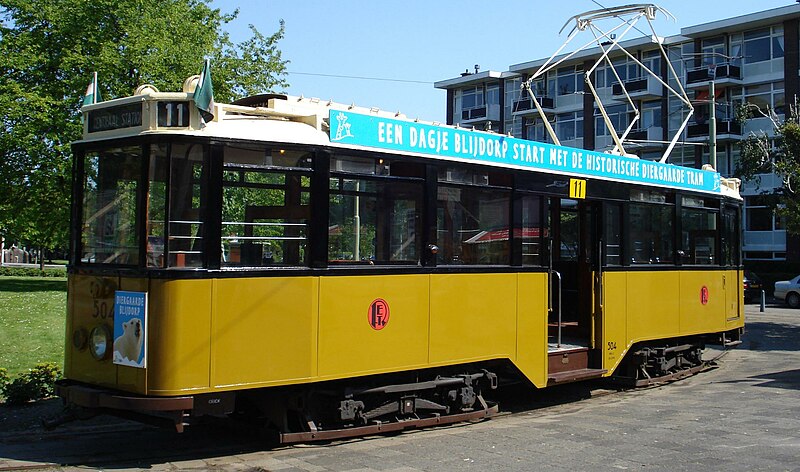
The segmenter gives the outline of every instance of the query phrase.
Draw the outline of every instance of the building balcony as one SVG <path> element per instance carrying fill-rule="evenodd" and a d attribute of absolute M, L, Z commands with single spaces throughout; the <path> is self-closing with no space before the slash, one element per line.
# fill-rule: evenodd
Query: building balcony
<path fill-rule="evenodd" d="M 743 250 L 748 251 L 768 252 L 775 251 L 781 252 L 786 250 L 786 230 L 758 231 L 752 231 L 744 230 L 744 239 Z"/>
<path fill-rule="evenodd" d="M 626 90 L 628 94 L 632 99 L 654 99 L 663 97 L 663 86 L 655 77 L 649 76 L 643 78 L 625 81 L 624 84 L 616 83 L 612 85 L 612 98 L 625 100 L 625 96 L 624 92 Z M 625 90 L 623 90 L 623 84 Z"/>
<path fill-rule="evenodd" d="M 729 64 L 719 64 L 714 68 L 710 68 L 705 66 L 687 71 L 686 88 L 693 90 L 708 88 L 709 82 L 714 79 L 715 87 L 720 88 L 730 85 L 742 85 L 742 71 L 740 66 Z"/>
<path fill-rule="evenodd" d="M 627 135 L 626 140 L 632 142 L 638 149 L 651 149 L 665 147 L 662 127 L 653 126 L 645 129 L 633 130 Z"/>
<path fill-rule="evenodd" d="M 460 125 L 466 125 L 479 126 L 491 121 L 494 122 L 499 123 L 500 119 L 500 109 L 499 105 L 492 105 L 481 107 L 461 110 L 461 118 Z"/>
<path fill-rule="evenodd" d="M 520 100 L 514 100 L 513 105 L 512 114 L 515 116 L 535 116 L 539 114 L 531 98 L 527 98 Z M 538 100 L 543 112 L 548 115 L 555 113 L 555 106 L 554 99 L 549 97 L 539 97 Z"/>
<path fill-rule="evenodd" d="M 742 130 L 740 124 L 732 121 L 717 121 L 716 126 L 717 142 L 738 141 L 742 139 Z M 703 123 L 690 124 L 687 128 L 687 142 L 703 142 L 708 140 L 710 132 L 709 122 Z"/>

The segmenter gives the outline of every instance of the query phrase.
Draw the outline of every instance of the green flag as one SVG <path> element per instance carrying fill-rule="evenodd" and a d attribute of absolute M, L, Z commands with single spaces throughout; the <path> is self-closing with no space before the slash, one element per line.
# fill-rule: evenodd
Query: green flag
<path fill-rule="evenodd" d="M 92 81 L 87 88 L 86 93 L 84 97 L 82 105 L 84 106 L 100 102 L 102 101 L 98 87 L 97 72 L 94 72 Z"/>
<path fill-rule="evenodd" d="M 201 75 L 194 92 L 194 99 L 195 105 L 198 109 L 204 122 L 210 122 L 214 117 L 214 109 L 213 90 L 210 69 L 210 61 L 206 58 Z"/>

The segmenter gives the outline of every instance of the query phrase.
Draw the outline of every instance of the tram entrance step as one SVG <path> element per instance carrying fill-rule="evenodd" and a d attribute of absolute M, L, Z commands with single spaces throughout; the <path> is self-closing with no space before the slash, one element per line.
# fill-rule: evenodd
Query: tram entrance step
<path fill-rule="evenodd" d="M 548 371 L 550 374 L 567 371 L 573 371 L 588 368 L 588 353 L 589 349 L 586 347 L 573 347 L 570 349 L 559 349 L 548 352 Z"/>
<path fill-rule="evenodd" d="M 578 381 L 601 377 L 608 371 L 604 369 L 593 369 L 585 368 L 574 370 L 554 373 L 550 373 L 548 377 L 548 385 L 553 385 Z"/>

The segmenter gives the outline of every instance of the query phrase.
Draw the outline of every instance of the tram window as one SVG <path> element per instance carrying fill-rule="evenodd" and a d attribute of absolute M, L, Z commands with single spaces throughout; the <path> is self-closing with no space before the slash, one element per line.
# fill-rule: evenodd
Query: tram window
<path fill-rule="evenodd" d="M 163 268 L 166 262 L 164 257 L 165 243 L 165 226 L 167 195 L 166 196 L 168 177 L 168 163 L 167 145 L 152 145 L 151 149 L 148 176 L 149 183 L 146 209 L 147 213 L 146 229 L 147 247 L 146 266 L 156 268 Z"/>
<path fill-rule="evenodd" d="M 466 184 L 479 185 L 489 185 L 489 176 L 485 171 L 483 172 L 474 171 L 470 169 L 458 167 L 439 168 L 438 175 L 438 181 L 441 182 Z"/>
<path fill-rule="evenodd" d="M 579 254 L 579 226 L 578 201 L 571 199 L 561 199 L 560 204 L 560 210 L 558 215 L 559 221 L 560 239 L 560 243 L 557 254 L 560 261 L 577 261 Z"/>
<path fill-rule="evenodd" d="M 141 171 L 142 160 L 141 146 L 122 148 L 118 147 L 87 153 L 84 159 L 84 168 L 81 249 L 81 262 L 91 264 L 137 264 L 139 253 L 139 235 L 136 228 L 137 202 L 137 185 Z"/>
<path fill-rule="evenodd" d="M 674 262 L 673 236 L 674 227 L 673 206 L 636 203 L 631 203 L 629 210 L 629 232 L 631 244 L 631 264 L 662 264 Z"/>
<path fill-rule="evenodd" d="M 726 207 L 722 213 L 722 239 L 721 246 L 723 259 L 722 264 L 728 266 L 739 266 L 739 223 L 738 212 L 736 208 Z"/>
<path fill-rule="evenodd" d="M 172 267 L 199 267 L 203 266 L 206 194 L 203 190 L 205 177 L 206 146 L 198 144 L 176 144 L 171 144 L 169 166 L 169 189 L 167 259 L 167 266 Z"/>
<path fill-rule="evenodd" d="M 224 162 L 231 165 L 236 164 L 263 167 L 300 168 L 310 168 L 312 163 L 311 153 L 300 150 L 291 150 L 252 145 L 253 146 L 241 145 L 226 145 L 224 153 Z"/>
<path fill-rule="evenodd" d="M 310 214 L 310 176 L 291 168 L 311 166 L 311 154 L 303 151 L 291 151 L 257 147 L 230 147 L 225 147 L 223 171 L 223 194 L 221 232 L 222 236 L 221 267 L 296 266 L 307 266 L 308 227 Z M 283 171 L 274 167 L 288 167 Z"/>
<path fill-rule="evenodd" d="M 510 264 L 509 221 L 510 191 L 505 190 L 445 185 L 440 185 L 438 191 L 437 226 L 438 232 L 437 243 L 440 249 L 439 256 L 439 264 Z"/>
<path fill-rule="evenodd" d="M 543 264 L 542 237 L 543 237 L 542 222 L 542 198 L 538 196 L 526 196 L 522 198 L 522 228 L 514 230 L 514 236 L 522 239 L 522 262 L 523 266 L 537 266 Z"/>
<path fill-rule="evenodd" d="M 605 215 L 603 224 L 604 228 L 604 232 L 603 237 L 605 241 L 605 264 L 611 266 L 618 266 L 622 263 L 621 240 L 621 206 L 617 203 L 607 203 L 605 209 Z"/>
<path fill-rule="evenodd" d="M 681 240 L 683 254 L 682 259 L 683 264 L 704 265 L 716 265 L 716 238 L 717 232 L 716 211 L 711 209 L 683 207 L 681 213 L 682 236 Z"/>
<path fill-rule="evenodd" d="M 421 252 L 421 219 L 423 186 L 422 182 L 400 181 L 380 179 L 363 179 L 334 176 L 330 180 L 329 230 L 328 261 L 334 264 L 418 264 Z"/>

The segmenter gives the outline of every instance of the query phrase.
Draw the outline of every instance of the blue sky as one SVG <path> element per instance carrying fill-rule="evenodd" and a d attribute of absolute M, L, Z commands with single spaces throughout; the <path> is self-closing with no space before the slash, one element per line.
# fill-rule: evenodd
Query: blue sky
<path fill-rule="evenodd" d="M 240 16 L 226 27 L 233 40 L 240 41 L 249 37 L 248 25 L 253 23 L 265 36 L 276 32 L 280 18 L 286 21 L 286 36 L 279 44 L 284 59 L 289 59 L 288 93 L 400 112 L 429 121 L 445 121 L 445 91 L 433 88 L 434 82 L 455 77 L 479 63 L 481 70 L 506 71 L 510 65 L 548 57 L 562 44 L 568 31 L 559 36 L 558 31 L 571 16 L 601 7 L 628 4 L 633 2 L 602 0 L 578 0 L 546 2 L 537 0 L 462 1 L 410 0 L 391 1 L 347 0 L 326 1 L 296 0 L 214 0 L 212 6 L 228 13 L 239 7 Z M 656 4 L 675 15 L 677 22 L 660 15 L 653 26 L 661 37 L 680 33 L 680 28 L 793 4 L 793 1 L 761 0 L 757 2 L 740 0 L 710 1 L 665 0 Z M 347 78 L 339 76 L 372 78 L 368 79 Z"/>

